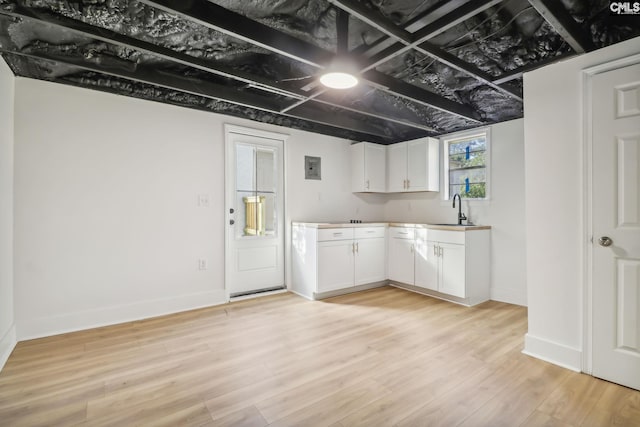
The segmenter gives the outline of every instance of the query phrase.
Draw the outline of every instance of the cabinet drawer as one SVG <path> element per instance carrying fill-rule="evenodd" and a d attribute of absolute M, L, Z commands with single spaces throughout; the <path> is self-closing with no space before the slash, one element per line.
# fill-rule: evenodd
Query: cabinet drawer
<path fill-rule="evenodd" d="M 318 241 L 344 240 L 352 240 L 354 236 L 354 228 L 331 228 L 329 229 L 318 229 Z"/>
<path fill-rule="evenodd" d="M 389 237 L 392 238 L 408 239 L 413 240 L 414 238 L 415 233 L 415 229 L 413 228 L 395 227 L 390 227 L 389 230 Z"/>
<path fill-rule="evenodd" d="M 427 229 L 427 241 L 434 241 L 446 243 L 458 244 L 465 245 L 465 231 L 455 231 L 443 230 Z"/>
<path fill-rule="evenodd" d="M 373 238 L 380 238 L 385 236 L 385 227 L 360 227 L 354 229 L 355 239 Z"/>

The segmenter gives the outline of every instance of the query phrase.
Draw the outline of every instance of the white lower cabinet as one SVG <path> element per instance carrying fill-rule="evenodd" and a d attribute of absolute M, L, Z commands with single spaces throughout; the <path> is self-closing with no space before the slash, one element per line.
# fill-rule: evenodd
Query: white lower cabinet
<path fill-rule="evenodd" d="M 317 292 L 326 292 L 353 286 L 354 282 L 354 265 L 353 240 L 339 240 L 337 241 L 322 241 L 317 243 L 318 250 L 317 257 L 318 268 L 317 283 Z"/>
<path fill-rule="evenodd" d="M 292 290 L 311 299 L 320 298 L 328 292 L 348 291 L 358 286 L 382 283 L 387 279 L 386 262 L 386 226 L 325 228 L 321 229 L 294 224 L 292 228 Z"/>
<path fill-rule="evenodd" d="M 373 237 L 359 236 L 358 231 L 366 232 L 370 230 L 364 229 L 356 229 L 356 240 L 355 242 L 356 248 L 354 260 L 355 261 L 354 270 L 354 286 L 387 280 L 386 263 L 386 240 L 384 236 L 384 229 L 379 231 L 383 233 L 381 237 Z"/>
<path fill-rule="evenodd" d="M 469 305 L 473 305 L 488 300 L 490 296 L 490 230 L 454 231 L 417 228 L 412 239 L 406 239 L 404 243 L 394 242 L 392 236 L 397 236 L 399 232 L 408 232 L 409 228 L 389 227 L 389 277 L 391 281 L 424 290 L 428 293 L 434 292 L 436 296 Z M 402 246 L 411 245 L 411 252 L 397 250 Z"/>
<path fill-rule="evenodd" d="M 414 251 L 415 247 L 414 238 L 415 228 L 389 227 L 388 271 L 390 280 L 410 284 L 414 284 Z"/>

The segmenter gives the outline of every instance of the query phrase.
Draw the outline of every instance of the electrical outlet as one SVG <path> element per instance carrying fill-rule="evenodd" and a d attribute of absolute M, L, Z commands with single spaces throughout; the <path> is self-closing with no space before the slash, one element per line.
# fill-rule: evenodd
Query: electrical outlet
<path fill-rule="evenodd" d="M 205 259 L 198 259 L 198 270 L 205 271 L 203 270 L 207 270 L 207 260 Z"/>
<path fill-rule="evenodd" d="M 198 207 L 209 207 L 210 205 L 210 199 L 208 194 L 199 194 L 198 197 Z"/>

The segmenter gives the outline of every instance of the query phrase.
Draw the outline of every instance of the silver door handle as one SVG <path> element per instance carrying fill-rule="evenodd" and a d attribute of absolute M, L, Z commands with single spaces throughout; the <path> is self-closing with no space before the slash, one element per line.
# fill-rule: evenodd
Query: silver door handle
<path fill-rule="evenodd" d="M 609 237 L 605 236 L 603 236 L 599 238 L 599 244 L 604 247 L 608 247 L 612 245 L 613 244 L 613 240 Z"/>

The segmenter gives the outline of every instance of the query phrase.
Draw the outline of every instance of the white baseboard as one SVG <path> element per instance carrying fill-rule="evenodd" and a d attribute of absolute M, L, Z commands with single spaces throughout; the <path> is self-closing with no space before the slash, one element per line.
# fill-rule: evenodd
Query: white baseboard
<path fill-rule="evenodd" d="M 16 331 L 15 324 L 12 324 L 6 333 L 0 339 L 0 371 L 2 370 L 14 348 L 17 343 Z"/>
<path fill-rule="evenodd" d="M 498 287 L 491 287 L 490 292 L 491 300 L 513 304 L 527 307 L 527 297 L 526 290 L 518 291 L 510 288 Z"/>
<path fill-rule="evenodd" d="M 55 316 L 30 319 L 17 319 L 17 336 L 20 341 L 105 326 L 128 322 L 180 312 L 222 304 L 227 302 L 225 290 L 221 289 L 213 291 L 146 301 L 141 302 Z"/>
<path fill-rule="evenodd" d="M 525 346 L 522 353 L 577 372 L 581 372 L 582 360 L 582 354 L 581 350 L 540 338 L 526 334 L 525 337 Z"/>

